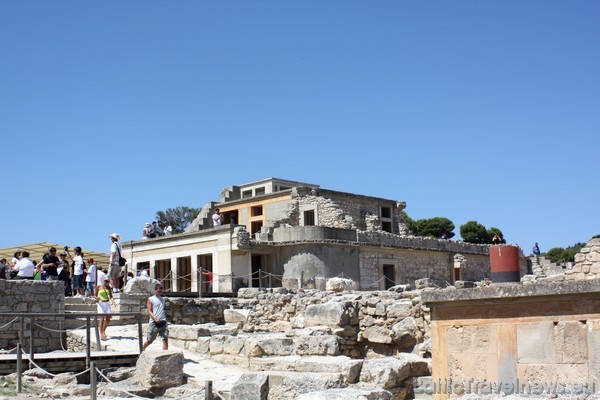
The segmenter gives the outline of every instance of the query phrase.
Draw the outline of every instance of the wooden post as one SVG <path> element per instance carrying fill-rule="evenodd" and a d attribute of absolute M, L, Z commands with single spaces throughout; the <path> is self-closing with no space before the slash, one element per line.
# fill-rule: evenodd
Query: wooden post
<path fill-rule="evenodd" d="M 91 356 L 91 347 L 90 340 L 91 342 L 90 325 L 90 315 L 86 316 L 86 368 L 90 368 Z"/>
<path fill-rule="evenodd" d="M 269 273 L 268 279 L 269 285 L 269 289 L 272 289 L 272 273 Z"/>
<path fill-rule="evenodd" d="M 22 364 L 22 344 L 18 342 L 17 347 L 17 368 L 16 375 L 17 373 L 16 380 L 16 389 L 19 394 L 22 390 L 22 369 L 23 371 Z"/>
<path fill-rule="evenodd" d="M 262 292 L 262 270 L 260 269 L 258 270 L 259 280 L 259 288 Z"/>
<path fill-rule="evenodd" d="M 95 365 L 95 362 L 91 362 L 90 365 L 90 396 L 91 400 L 96 400 L 97 398 L 97 377 Z"/>
<path fill-rule="evenodd" d="M 212 381 L 208 380 L 206 381 L 205 382 L 205 400 L 213 400 Z"/>
<path fill-rule="evenodd" d="M 35 319 L 34 317 L 30 317 L 30 349 L 29 353 L 30 363 L 30 368 L 34 367 L 32 363 L 34 360 L 34 327 Z"/>
<path fill-rule="evenodd" d="M 98 324 L 98 317 L 96 314 L 94 317 L 95 334 L 96 340 L 96 347 L 98 351 L 102 351 L 102 348 L 100 336 Z"/>
<path fill-rule="evenodd" d="M 140 315 L 139 314 L 137 318 L 138 330 L 138 336 L 139 350 L 140 354 L 142 353 L 143 349 L 143 339 L 142 334 L 143 336 L 142 327 L 142 320 L 141 322 L 142 316 Z"/>

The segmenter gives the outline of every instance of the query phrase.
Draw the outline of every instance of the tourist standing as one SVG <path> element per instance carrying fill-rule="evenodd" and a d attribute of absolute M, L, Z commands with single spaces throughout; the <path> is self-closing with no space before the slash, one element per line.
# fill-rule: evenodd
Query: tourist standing
<path fill-rule="evenodd" d="M 58 257 L 56 256 L 57 250 L 55 247 L 50 247 L 48 254 L 44 255 L 41 266 L 46 276 L 46 281 L 58 281 L 58 273 L 57 269 L 60 261 Z"/>
<path fill-rule="evenodd" d="M 101 338 L 101 340 L 107 340 L 106 330 L 110 322 L 111 317 L 110 314 L 112 313 L 111 304 L 114 305 L 114 300 L 111 289 L 110 284 L 110 278 L 105 275 L 102 285 L 96 287 L 95 293 L 95 297 L 98 302 L 97 305 L 97 309 L 98 313 L 103 314 L 100 318 L 99 327 Z"/>
<path fill-rule="evenodd" d="M 540 253 L 540 249 L 537 242 L 534 245 L 534 246 L 532 250 L 534 255 L 538 256 L 542 253 Z"/>
<path fill-rule="evenodd" d="M 110 265 L 108 271 L 108 275 L 110 278 L 111 285 L 115 293 L 120 292 L 120 281 L 121 269 L 120 262 L 122 251 L 120 243 L 119 244 L 120 237 L 118 234 L 114 233 L 108 236 L 111 238 L 110 259 Z"/>
<path fill-rule="evenodd" d="M 70 275 L 70 271 L 68 262 L 66 259 L 67 254 L 65 252 L 61 252 L 59 256 L 59 263 L 57 268 L 58 280 L 63 281 L 65 286 L 65 297 L 69 297 L 72 296 L 72 289 Z"/>
<path fill-rule="evenodd" d="M 8 274 L 7 270 L 8 270 L 7 260 L 4 258 L 0 260 L 0 279 L 4 279 L 4 280 L 8 279 Z"/>
<path fill-rule="evenodd" d="M 29 259 L 29 251 L 20 251 L 20 258 L 12 268 L 13 271 L 17 273 L 15 279 L 24 280 L 33 280 L 35 267 L 34 263 Z"/>
<path fill-rule="evenodd" d="M 163 230 L 163 235 L 166 236 L 171 236 L 172 234 L 172 226 L 168 223 L 166 223 L 166 225 Z"/>
<path fill-rule="evenodd" d="M 222 216 L 219 208 L 217 208 L 212 216 L 213 226 L 218 226 L 222 225 Z"/>
<path fill-rule="evenodd" d="M 149 238 L 155 238 L 159 236 L 160 236 L 160 231 L 156 221 L 153 221 L 149 232 Z"/>
<path fill-rule="evenodd" d="M 146 223 L 144 229 L 143 227 L 142 236 L 142 240 L 147 240 L 149 237 L 150 233 L 150 229 L 151 225 L 150 223 Z"/>
<path fill-rule="evenodd" d="M 84 273 L 85 265 L 83 259 L 83 253 L 81 247 L 78 246 L 74 248 L 75 253 L 75 257 L 71 256 L 68 250 L 68 247 L 65 248 L 66 253 L 73 262 L 71 274 L 72 284 L 74 295 L 73 297 L 78 298 L 84 298 Z"/>
<path fill-rule="evenodd" d="M 93 297 L 95 291 L 97 279 L 97 269 L 94 263 L 93 257 L 88 259 L 89 266 L 85 280 L 86 282 L 86 296 Z"/>
<path fill-rule="evenodd" d="M 149 325 L 147 329 L 147 339 L 143 346 L 144 351 L 159 335 L 162 339 L 163 343 L 162 350 L 168 350 L 168 332 L 165 308 L 165 301 L 162 296 L 163 288 L 161 284 L 155 284 L 154 295 L 148 298 L 147 303 L 147 310 L 150 318 L 149 321 Z"/>

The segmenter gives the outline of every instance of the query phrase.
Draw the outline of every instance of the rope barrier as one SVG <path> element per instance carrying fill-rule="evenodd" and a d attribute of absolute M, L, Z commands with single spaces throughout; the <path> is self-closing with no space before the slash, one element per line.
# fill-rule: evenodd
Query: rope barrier
<path fill-rule="evenodd" d="M 36 323 L 34 323 L 34 325 L 44 330 L 51 331 L 49 332 L 61 333 L 65 333 L 68 331 L 66 330 L 59 330 L 51 329 L 47 327 L 40 325 Z M 85 328 L 85 325 L 84 326 Z"/>
<path fill-rule="evenodd" d="M 113 382 L 107 377 L 97 368 L 95 368 L 96 372 L 105 380 L 110 383 L 113 387 L 116 387 L 119 392 L 128 394 L 129 395 L 136 398 L 140 398 L 144 399 L 146 398 L 129 392 L 123 389 L 119 388 L 119 385 L 117 385 Z"/>
<path fill-rule="evenodd" d="M 1 330 L 8 326 L 14 322 L 19 318 L 17 317 L 16 316 L 13 320 L 4 325 L 0 327 L 0 331 Z"/>
<path fill-rule="evenodd" d="M 27 353 L 22 349 L 22 353 L 26 356 L 25 358 L 32 364 L 37 368 L 41 370 L 48 375 L 54 378 L 55 377 L 59 376 L 61 374 L 53 374 L 39 366 L 37 363 L 29 358 Z M 87 369 L 77 374 L 74 374 L 73 377 L 78 377 L 76 376 L 82 375 L 89 372 L 90 368 L 87 368 Z"/>

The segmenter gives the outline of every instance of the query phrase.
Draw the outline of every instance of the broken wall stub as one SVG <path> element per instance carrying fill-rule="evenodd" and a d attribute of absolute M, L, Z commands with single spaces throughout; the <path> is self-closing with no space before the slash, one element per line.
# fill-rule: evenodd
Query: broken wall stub
<path fill-rule="evenodd" d="M 492 386 L 507 385 L 502 389 L 506 394 L 521 393 L 541 394 L 530 390 L 545 386 L 577 391 L 581 394 L 600 390 L 600 290 L 600 279 L 576 282 L 540 283 L 527 285 L 515 284 L 503 284 L 482 288 L 458 290 L 440 290 L 423 292 L 423 300 L 431 309 L 431 332 L 433 347 L 433 381 L 449 379 L 476 394 L 482 394 Z M 438 399 L 444 399 L 456 394 L 448 391 L 438 394 Z"/>
<path fill-rule="evenodd" d="M 305 210 L 316 210 L 318 225 L 334 228 L 368 230 L 381 230 L 381 220 L 390 221 L 391 234 L 407 234 L 403 211 L 406 206 L 406 202 L 400 202 L 322 189 L 315 189 L 305 194 L 300 193 L 296 199 L 297 203 L 298 217 Z M 382 208 L 389 211 L 389 215 L 382 215 Z M 291 225 L 300 225 L 300 220 L 294 221 Z"/>
<path fill-rule="evenodd" d="M 351 357 L 388 356 L 411 351 L 429 338 L 429 325 L 427 311 L 420 302 L 419 291 L 397 293 L 389 291 L 357 292 L 334 293 L 315 290 L 291 291 L 282 290 L 281 292 L 255 292 L 255 302 L 242 329 L 246 332 L 289 332 L 295 330 L 325 330 L 338 337 L 340 353 Z"/>
<path fill-rule="evenodd" d="M 565 272 L 565 280 L 600 279 L 600 238 L 589 240 L 586 245 L 575 257 L 575 264 L 572 269 L 572 270 Z"/>

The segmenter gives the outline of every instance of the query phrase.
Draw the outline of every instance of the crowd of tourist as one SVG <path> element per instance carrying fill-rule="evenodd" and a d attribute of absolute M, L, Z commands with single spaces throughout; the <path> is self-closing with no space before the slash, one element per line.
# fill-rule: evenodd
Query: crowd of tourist
<path fill-rule="evenodd" d="M 111 252 L 109 265 L 104 268 L 97 266 L 93 258 L 86 258 L 80 246 L 74 247 L 72 255 L 68 245 L 58 254 L 56 247 L 51 247 L 43 255 L 41 261 L 31 259 L 29 250 L 17 250 L 9 263 L 5 258 L 0 260 L 0 279 L 55 281 L 63 281 L 65 286 L 65 296 L 79 298 L 96 298 L 96 288 L 103 285 L 106 278 L 109 282 L 112 292 L 119 292 L 129 278 L 134 274 L 129 272 L 129 276 L 125 276 L 119 263 L 121 256 L 121 246 L 119 242 L 120 238 L 118 234 L 111 234 Z"/>
<path fill-rule="evenodd" d="M 151 223 L 147 222 L 144 227 L 142 231 L 142 240 L 145 240 L 165 236 L 171 236 L 173 233 L 173 228 L 169 223 L 165 223 L 165 226 L 161 229 L 155 220 Z"/>

